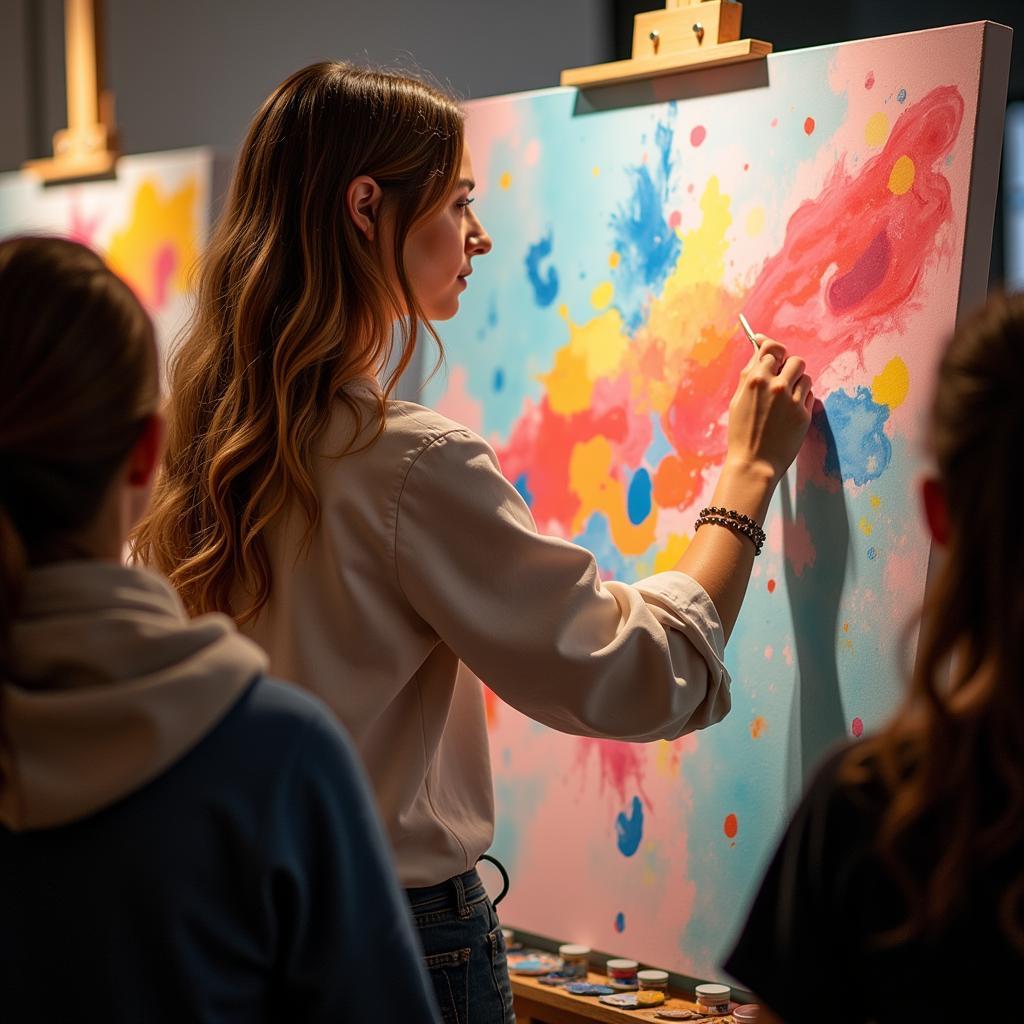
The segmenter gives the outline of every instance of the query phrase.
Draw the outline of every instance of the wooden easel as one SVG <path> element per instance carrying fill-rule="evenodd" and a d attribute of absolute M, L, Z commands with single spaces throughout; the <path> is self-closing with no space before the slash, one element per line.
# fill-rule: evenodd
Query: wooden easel
<path fill-rule="evenodd" d="M 102 53 L 102 0 L 65 0 L 65 47 L 68 127 L 56 132 L 53 139 L 54 157 L 30 161 L 23 165 L 24 170 L 49 183 L 61 181 L 109 176 L 113 174 L 118 154 L 114 121 L 113 94 L 104 88 Z"/>
<path fill-rule="evenodd" d="M 562 85 L 584 88 L 616 84 L 691 70 L 762 59 L 772 52 L 772 44 L 760 40 L 739 38 L 743 4 L 729 0 L 667 0 L 665 9 L 641 13 L 635 16 L 631 59 L 563 70 L 560 81 Z"/>

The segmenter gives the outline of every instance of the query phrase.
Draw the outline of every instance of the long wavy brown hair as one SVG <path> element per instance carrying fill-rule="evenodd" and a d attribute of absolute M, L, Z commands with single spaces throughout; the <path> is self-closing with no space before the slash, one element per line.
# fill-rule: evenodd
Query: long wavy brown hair
<path fill-rule="evenodd" d="M 440 90 L 410 77 L 336 63 L 317 63 L 292 74 L 261 106 L 243 144 L 227 202 L 199 271 L 197 308 L 192 323 L 170 361 L 167 451 L 148 515 L 133 534 L 133 556 L 165 572 L 192 614 L 219 609 L 243 623 L 255 617 L 269 598 L 273 581 L 263 531 L 292 498 L 304 513 L 310 538 L 321 514 L 311 472 L 313 445 L 328 423 L 335 400 L 349 403 L 362 427 L 359 408 L 344 392 L 347 381 L 382 374 L 392 358 L 397 320 L 399 354 L 381 392 L 376 428 L 383 430 L 385 403 L 413 355 L 421 321 L 440 346 L 413 293 L 401 256 L 410 230 L 444 203 L 457 181 L 463 145 L 463 114 L 455 101 Z M 366 239 L 346 211 L 347 184 L 365 174 L 383 189 L 382 212 L 392 230 Z"/>
<path fill-rule="evenodd" d="M 1019 389 L 1019 369 L 1024 361 L 1024 296 L 995 298 L 958 328 L 940 364 L 931 414 L 930 443 L 948 505 L 949 535 L 941 567 L 922 614 L 918 653 L 907 698 L 886 728 L 845 755 L 841 775 L 852 784 L 881 778 L 886 798 L 876 845 L 880 859 L 906 899 L 904 923 L 876 938 L 885 946 L 940 933 L 963 907 L 971 883 L 997 864 L 1016 865 L 1016 877 L 1002 894 L 998 910 L 1001 927 L 1009 941 L 1024 953 L 1024 660 L 1024 532 L 1021 525 L 1022 501 L 1021 440 L 1024 435 L 1024 408 Z M 919 865 L 922 843 L 928 845 L 928 870 L 922 875 Z"/>

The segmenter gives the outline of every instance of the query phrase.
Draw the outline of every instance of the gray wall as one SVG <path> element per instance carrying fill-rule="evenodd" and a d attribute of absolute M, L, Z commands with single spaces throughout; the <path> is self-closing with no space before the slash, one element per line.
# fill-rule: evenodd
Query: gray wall
<path fill-rule="evenodd" d="M 123 152 L 134 153 L 209 144 L 233 153 L 254 110 L 279 81 L 300 66 L 323 58 L 342 58 L 406 69 L 421 67 L 466 98 L 556 85 L 561 68 L 611 59 L 613 47 L 610 0 L 322 0 L 106 0 L 108 80 L 116 95 L 118 124 Z M 0 170 L 11 170 L 27 157 L 49 155 L 53 131 L 64 125 L 62 0 L 0 0 L 0 83 L 6 86 L 0 145 Z"/>

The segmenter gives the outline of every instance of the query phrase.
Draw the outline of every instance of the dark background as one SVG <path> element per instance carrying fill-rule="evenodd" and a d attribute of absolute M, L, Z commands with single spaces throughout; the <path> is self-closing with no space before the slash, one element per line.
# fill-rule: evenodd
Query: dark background
<path fill-rule="evenodd" d="M 122 152 L 135 153 L 207 145 L 232 154 L 256 106 L 285 75 L 312 60 L 341 57 L 401 68 L 425 68 L 465 99 L 556 85 L 562 68 L 603 62 L 629 56 L 634 14 L 664 6 L 661 0 L 237 0 L 106 0 L 106 71 L 117 102 L 117 119 Z M 28 158 L 50 155 L 53 132 L 66 124 L 62 0 L 0 0 L 0 171 L 15 170 Z M 1024 0 L 856 0 L 847 3 L 811 4 L 797 0 L 752 0 L 744 5 L 743 35 L 768 40 L 780 51 L 978 20 L 997 21 L 1024 32 Z M 1024 60 L 1015 39 L 1008 99 L 1024 101 Z M 995 228 L 991 277 L 1003 277 L 1001 202 Z"/>

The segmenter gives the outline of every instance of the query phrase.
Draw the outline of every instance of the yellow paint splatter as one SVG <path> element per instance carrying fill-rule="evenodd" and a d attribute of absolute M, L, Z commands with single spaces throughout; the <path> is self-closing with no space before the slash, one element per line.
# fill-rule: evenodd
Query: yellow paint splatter
<path fill-rule="evenodd" d="M 891 171 L 888 183 L 889 190 L 896 195 L 902 195 L 909 191 L 914 182 L 916 171 L 915 165 L 910 157 L 903 155 L 897 159 Z"/>
<path fill-rule="evenodd" d="M 876 403 L 888 405 L 892 409 L 898 407 L 906 398 L 909 388 L 910 380 L 908 368 L 900 356 L 895 356 L 888 362 L 882 372 L 873 379 L 872 386 L 872 397 Z"/>
<path fill-rule="evenodd" d="M 613 452 L 611 442 L 601 434 L 575 445 L 570 456 L 569 473 L 569 486 L 580 500 L 580 507 L 573 521 L 573 532 L 580 532 L 592 513 L 601 511 L 607 518 L 613 543 L 625 555 L 640 555 L 654 543 L 657 518 L 656 508 L 640 525 L 635 525 L 628 519 L 626 494 L 624 484 L 612 475 Z"/>
<path fill-rule="evenodd" d="M 613 251 L 609 256 L 608 261 L 610 268 L 615 269 L 620 265 L 621 258 L 619 253 Z"/>
<path fill-rule="evenodd" d="M 669 535 L 668 540 L 664 548 L 655 556 L 654 571 L 659 572 L 673 570 L 689 546 L 690 539 L 688 535 L 673 534 Z"/>
<path fill-rule="evenodd" d="M 861 517 L 859 524 L 860 529 L 865 536 L 871 536 L 873 530 L 873 526 L 869 520 L 865 517 Z"/>
<path fill-rule="evenodd" d="M 559 305 L 558 310 L 559 316 L 563 319 L 568 320 L 569 314 L 569 310 L 567 305 L 563 303 Z"/>
<path fill-rule="evenodd" d="M 500 186 L 503 190 L 507 190 L 511 187 L 512 178 L 510 172 L 506 171 L 501 174 L 499 181 Z"/>
<path fill-rule="evenodd" d="M 595 178 L 600 175 L 600 167 L 595 165 L 592 170 L 592 173 Z"/>
<path fill-rule="evenodd" d="M 890 126 L 887 116 L 882 112 L 877 112 L 868 119 L 865 128 L 865 140 L 870 147 L 878 147 L 884 144 L 890 132 Z"/>
<path fill-rule="evenodd" d="M 878 496 L 872 496 L 870 500 L 872 507 L 877 509 L 881 504 L 882 499 Z"/>
<path fill-rule="evenodd" d="M 761 205 L 752 209 L 748 214 L 746 221 L 746 230 L 748 235 L 755 237 L 759 235 L 763 232 L 765 224 L 765 210 Z"/>
<path fill-rule="evenodd" d="M 849 623 L 844 621 L 843 625 L 843 629 L 844 633 L 848 633 L 849 631 Z"/>
<path fill-rule="evenodd" d="M 595 309 L 601 310 L 609 306 L 614 295 L 614 289 L 612 283 L 605 281 L 594 288 L 591 295 L 591 303 Z"/>
<path fill-rule="evenodd" d="M 765 732 L 767 725 L 766 719 L 759 715 L 752 720 L 749 727 L 752 738 L 756 740 Z"/>
<path fill-rule="evenodd" d="M 151 310 L 160 309 L 169 297 L 168 292 L 185 292 L 188 286 L 188 276 L 197 258 L 198 213 L 198 182 L 193 177 L 166 198 L 161 195 L 155 181 L 145 178 L 136 191 L 127 227 L 113 234 L 107 254 L 109 266 L 127 281 L 143 303 Z"/>
<path fill-rule="evenodd" d="M 854 648 L 853 641 L 847 638 L 844 638 L 842 644 L 843 647 L 848 651 L 852 653 Z"/>
<path fill-rule="evenodd" d="M 565 346 L 555 354 L 554 366 L 550 373 L 540 377 L 545 384 L 550 407 L 555 413 L 565 416 L 580 412 L 590 407 L 592 391 L 592 382 L 587 374 L 585 357 L 574 351 L 571 346 Z"/>
<path fill-rule="evenodd" d="M 664 740 L 658 740 L 656 746 L 656 768 L 659 774 L 674 778 L 678 773 L 681 758 L 679 751 L 674 743 Z"/>

